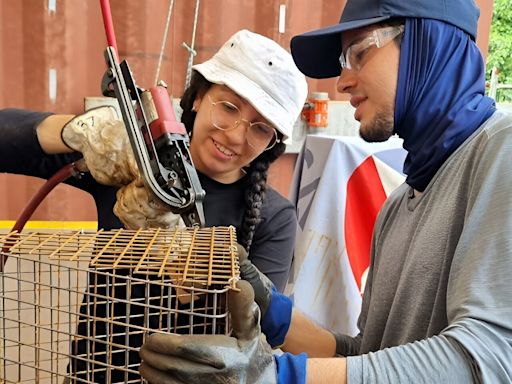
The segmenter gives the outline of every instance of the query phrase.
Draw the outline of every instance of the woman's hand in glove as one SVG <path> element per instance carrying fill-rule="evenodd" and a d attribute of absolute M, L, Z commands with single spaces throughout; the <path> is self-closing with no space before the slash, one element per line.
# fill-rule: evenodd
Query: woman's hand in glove
<path fill-rule="evenodd" d="M 146 188 L 142 180 L 139 178 L 127 185 L 120 188 L 116 193 L 117 200 L 114 207 L 114 212 L 127 229 L 162 228 L 171 228 L 176 226 L 185 227 L 180 215 L 172 213 L 167 205 L 163 203 Z"/>
<path fill-rule="evenodd" d="M 252 264 L 248 258 L 246 251 L 241 245 L 237 244 L 240 263 L 240 273 L 242 278 L 251 284 L 255 294 L 255 300 L 260 308 L 262 314 L 261 319 L 261 329 L 266 336 L 269 343 L 273 348 L 281 346 L 284 342 L 291 323 L 292 309 L 292 303 L 290 299 L 276 290 L 271 281 Z"/>
<path fill-rule="evenodd" d="M 62 141 L 69 147 L 74 150 L 82 153 L 88 168 L 94 178 L 101 184 L 118 186 L 127 184 L 138 177 L 139 173 L 124 124 L 118 117 L 115 108 L 108 106 L 93 109 L 75 117 L 64 126 L 61 132 Z"/>
<path fill-rule="evenodd" d="M 242 278 L 250 283 L 254 291 L 255 301 L 260 308 L 262 317 L 266 316 L 265 315 L 271 300 L 273 285 L 269 278 L 259 271 L 252 263 L 249 259 L 246 250 L 239 244 L 237 244 L 237 249 L 239 257 L 240 269 L 240 273 Z"/>

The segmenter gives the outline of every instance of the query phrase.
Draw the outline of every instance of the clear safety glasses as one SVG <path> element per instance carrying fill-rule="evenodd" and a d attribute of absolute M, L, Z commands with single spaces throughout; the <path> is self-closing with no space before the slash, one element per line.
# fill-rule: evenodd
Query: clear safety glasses
<path fill-rule="evenodd" d="M 372 47 L 382 48 L 394 39 L 404 31 L 404 25 L 384 27 L 373 30 L 368 36 L 357 40 L 348 47 L 345 53 L 342 52 L 339 58 L 339 62 L 342 70 L 345 69 L 350 69 L 358 71 L 362 66 L 364 59 Z"/>

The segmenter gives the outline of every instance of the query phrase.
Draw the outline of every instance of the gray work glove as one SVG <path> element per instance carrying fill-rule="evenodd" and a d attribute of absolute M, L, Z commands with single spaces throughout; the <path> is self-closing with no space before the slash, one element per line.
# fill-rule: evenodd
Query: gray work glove
<path fill-rule="evenodd" d="M 245 384 L 254 383 L 277 384 L 276 365 L 270 347 L 261 336 L 259 321 L 260 314 L 258 306 L 254 303 L 254 294 L 250 284 L 242 280 L 238 284 L 241 292 L 229 291 L 228 304 L 233 328 L 232 337 L 221 335 L 188 335 L 156 334 L 150 335 L 140 350 L 141 359 L 140 373 L 150 384 L 167 384 L 176 383 L 199 384 Z"/>
<path fill-rule="evenodd" d="M 270 303 L 273 284 L 266 276 L 257 269 L 248 258 L 246 250 L 239 244 L 237 244 L 240 267 L 240 274 L 242 278 L 250 283 L 254 291 L 255 301 L 260 308 L 262 317 L 265 315 Z"/>
<path fill-rule="evenodd" d="M 115 108 L 107 106 L 90 109 L 82 114 L 75 117 L 64 126 L 61 132 L 62 141 L 69 147 L 74 150 L 82 153 L 88 169 L 94 178 L 102 184 L 118 186 L 128 184 L 139 175 L 138 169 L 123 121 L 119 120 Z"/>

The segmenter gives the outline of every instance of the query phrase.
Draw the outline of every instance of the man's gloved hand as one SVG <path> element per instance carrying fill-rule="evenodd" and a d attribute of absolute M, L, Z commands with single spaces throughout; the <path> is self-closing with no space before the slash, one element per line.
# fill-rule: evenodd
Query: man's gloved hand
<path fill-rule="evenodd" d="M 74 118 L 65 125 L 61 132 L 62 141 L 70 148 L 82 153 L 88 168 L 94 178 L 102 184 L 118 186 L 128 184 L 139 175 L 138 169 L 124 124 L 118 117 L 115 108 L 107 106 L 92 109 Z"/>
<path fill-rule="evenodd" d="M 255 293 L 255 301 L 259 306 L 262 314 L 261 319 L 261 328 L 266 337 L 269 344 L 274 348 L 280 347 L 284 343 L 286 335 L 291 324 L 292 308 L 292 302 L 288 297 L 278 292 L 270 280 L 254 266 L 248 258 L 247 251 L 239 244 L 237 244 L 238 250 L 241 277 L 250 283 Z"/>
<path fill-rule="evenodd" d="M 142 361 L 140 368 L 141 375 L 152 384 L 182 383 L 197 384 L 203 383 L 212 384 L 264 383 L 269 384 L 277 383 L 277 374 L 276 363 L 269 346 L 261 336 L 259 321 L 260 313 L 258 306 L 254 303 L 254 293 L 249 283 L 241 280 L 238 284 L 240 292 L 230 291 L 228 302 L 233 328 L 232 337 L 221 335 L 186 335 L 154 334 L 150 336 L 140 350 Z"/>
<path fill-rule="evenodd" d="M 117 199 L 113 211 L 127 229 L 152 228 L 158 227 L 163 228 L 171 228 L 177 226 L 183 227 L 185 226 L 179 215 L 170 212 L 169 207 L 163 203 L 146 188 L 142 179 L 138 178 L 129 184 L 120 188 L 117 192 Z"/>

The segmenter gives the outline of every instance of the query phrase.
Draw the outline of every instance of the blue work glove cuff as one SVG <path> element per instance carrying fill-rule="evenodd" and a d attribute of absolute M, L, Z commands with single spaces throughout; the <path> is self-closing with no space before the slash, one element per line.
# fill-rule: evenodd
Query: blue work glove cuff
<path fill-rule="evenodd" d="M 298 355 L 294 355 L 289 353 L 285 353 L 279 356 L 274 356 L 276 364 L 277 370 L 277 384 L 306 384 L 306 371 L 307 355 L 306 353 L 302 353 Z"/>
<path fill-rule="evenodd" d="M 281 346 L 283 344 L 291 322 L 292 306 L 292 301 L 286 296 L 280 293 L 273 287 L 270 303 L 264 316 L 261 321 L 261 330 L 265 335 L 269 344 L 274 348 Z"/>

